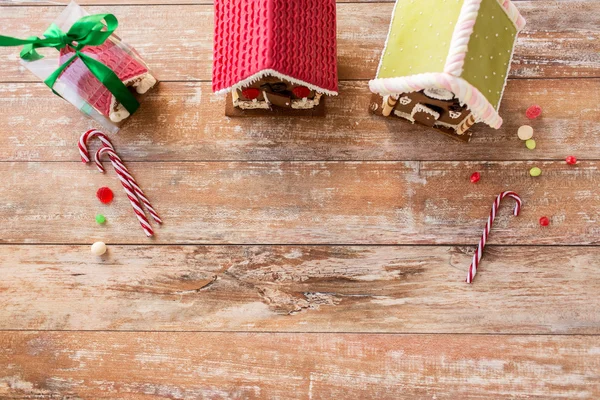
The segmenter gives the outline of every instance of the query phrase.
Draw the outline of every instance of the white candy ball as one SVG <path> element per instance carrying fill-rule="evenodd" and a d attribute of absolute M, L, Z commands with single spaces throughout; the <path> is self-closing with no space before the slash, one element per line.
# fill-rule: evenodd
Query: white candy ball
<path fill-rule="evenodd" d="M 95 256 L 100 256 L 106 253 L 107 249 L 107 247 L 105 243 L 101 242 L 96 242 L 91 246 L 91 250 L 92 254 L 97 255 Z"/>
<path fill-rule="evenodd" d="M 532 127 L 528 125 L 522 125 L 518 130 L 518 137 L 522 140 L 528 140 L 532 138 L 533 136 L 533 132 L 534 132 Z"/>

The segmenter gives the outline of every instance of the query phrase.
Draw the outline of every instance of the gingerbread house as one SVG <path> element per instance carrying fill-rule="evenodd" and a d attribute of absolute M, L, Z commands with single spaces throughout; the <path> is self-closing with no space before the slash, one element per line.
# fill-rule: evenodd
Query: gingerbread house
<path fill-rule="evenodd" d="M 395 116 L 432 127 L 446 134 L 465 140 L 470 138 L 469 128 L 476 123 L 482 122 L 496 129 L 503 123 L 498 111 L 505 86 L 518 33 L 526 24 L 511 0 L 396 0 L 388 35 L 375 79 L 369 82 L 370 90 L 377 95 L 371 105 L 371 111 L 384 116 Z"/>
<path fill-rule="evenodd" d="M 228 101 L 236 110 L 263 110 L 267 112 L 274 109 L 297 110 L 310 110 L 323 105 L 323 95 L 337 95 L 336 9 L 335 0 L 215 0 L 215 35 L 212 86 L 215 93 L 232 93 Z"/>

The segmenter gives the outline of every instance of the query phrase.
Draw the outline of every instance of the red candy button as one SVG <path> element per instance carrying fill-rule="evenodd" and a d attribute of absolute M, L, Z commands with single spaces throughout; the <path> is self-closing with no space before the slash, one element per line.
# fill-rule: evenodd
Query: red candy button
<path fill-rule="evenodd" d="M 542 111 L 541 107 L 537 105 L 532 105 L 527 109 L 526 114 L 527 118 L 531 119 L 535 119 L 541 115 Z"/>
<path fill-rule="evenodd" d="M 575 165 L 577 162 L 577 158 L 574 156 L 570 156 L 566 157 L 566 163 L 570 165 Z"/>
<path fill-rule="evenodd" d="M 255 88 L 247 88 L 242 91 L 242 95 L 246 98 L 250 100 L 253 100 L 259 97 L 260 93 L 259 89 Z"/>
<path fill-rule="evenodd" d="M 107 187 L 103 187 L 99 188 L 96 194 L 98 198 L 103 204 L 107 204 L 109 203 L 113 200 L 114 196 L 114 195 L 111 189 Z"/>
<path fill-rule="evenodd" d="M 480 173 L 476 172 L 471 175 L 470 180 L 473 183 L 477 183 L 480 179 Z"/>
<path fill-rule="evenodd" d="M 544 216 L 539 219 L 539 224 L 542 226 L 548 226 L 550 223 L 550 219 Z"/>
<path fill-rule="evenodd" d="M 310 95 L 310 91 L 307 87 L 301 86 L 296 86 L 298 87 L 294 87 L 292 91 L 294 95 L 298 98 L 305 98 L 309 96 Z"/>

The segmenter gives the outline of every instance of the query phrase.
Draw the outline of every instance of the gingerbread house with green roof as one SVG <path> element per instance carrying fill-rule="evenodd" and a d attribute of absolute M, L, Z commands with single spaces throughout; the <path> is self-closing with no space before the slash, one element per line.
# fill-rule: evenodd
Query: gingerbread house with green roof
<path fill-rule="evenodd" d="M 371 105 L 371 111 L 386 116 L 395 116 L 432 127 L 454 137 L 466 140 L 470 138 L 469 128 L 476 123 L 482 122 L 496 129 L 503 123 L 498 111 L 505 86 L 518 33 L 525 25 L 525 20 L 510 0 L 396 0 L 387 38 L 376 76 L 369 84 L 371 91 L 378 95 Z"/>

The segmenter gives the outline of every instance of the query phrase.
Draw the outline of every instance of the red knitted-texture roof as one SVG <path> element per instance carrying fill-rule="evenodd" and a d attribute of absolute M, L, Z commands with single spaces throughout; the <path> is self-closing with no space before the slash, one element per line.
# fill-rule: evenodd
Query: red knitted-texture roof
<path fill-rule="evenodd" d="M 89 70 L 80 59 L 75 59 L 63 72 L 60 76 L 60 80 L 68 83 L 71 88 L 76 89 L 79 95 L 88 103 L 106 117 L 110 115 L 110 109 L 113 96 Z M 82 52 L 100 61 L 113 70 L 120 79 L 125 83 L 143 75 L 149 70 L 133 56 L 117 45 L 112 40 L 107 40 L 104 44 L 97 46 L 84 47 Z M 74 54 L 74 50 L 68 46 L 60 50 L 60 57 L 59 61 L 61 65 L 69 60 Z"/>
<path fill-rule="evenodd" d="M 324 91 L 337 92 L 336 23 L 336 7 L 335 0 L 215 0 L 215 31 L 213 77 L 213 91 L 225 90 L 265 70 L 273 70 L 281 74 L 306 83 Z"/>

